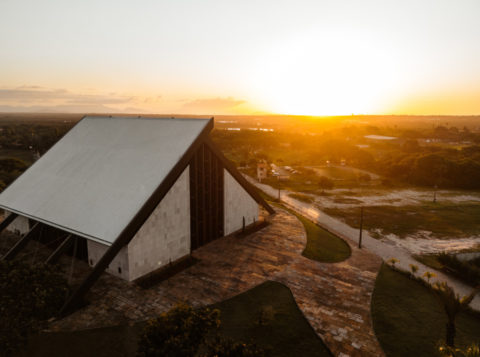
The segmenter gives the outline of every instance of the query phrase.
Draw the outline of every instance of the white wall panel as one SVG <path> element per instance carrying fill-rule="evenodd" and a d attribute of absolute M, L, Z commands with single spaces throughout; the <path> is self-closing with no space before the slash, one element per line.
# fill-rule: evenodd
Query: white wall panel
<path fill-rule="evenodd" d="M 17 216 L 9 225 L 6 229 L 8 231 L 22 235 L 26 234 L 30 229 L 29 225 L 29 221 L 28 218 L 21 216 Z M 11 213 L 7 211 L 5 211 L 4 215 L 4 219 Z"/>
<path fill-rule="evenodd" d="M 117 255 L 112 261 L 109 265 L 106 271 L 114 275 L 129 281 L 129 269 L 128 254 L 127 247 L 123 247 Z M 89 240 L 87 240 L 88 258 L 88 264 L 92 267 L 98 262 L 105 253 L 109 246 Z"/>
<path fill-rule="evenodd" d="M 190 201 L 189 178 L 189 167 L 187 167 L 176 182 L 170 189 L 166 195 L 134 237 L 128 246 L 128 252 L 130 275 L 129 279 L 133 280 L 151 272 L 189 254 L 190 252 Z"/>
<path fill-rule="evenodd" d="M 224 217 L 225 221 L 224 229 L 226 235 L 230 234 L 242 228 L 243 224 L 243 217 L 245 217 L 245 222 L 246 226 L 258 220 L 259 212 L 259 208 L 258 204 L 232 176 L 227 170 L 224 170 L 224 199 L 225 213 Z"/>

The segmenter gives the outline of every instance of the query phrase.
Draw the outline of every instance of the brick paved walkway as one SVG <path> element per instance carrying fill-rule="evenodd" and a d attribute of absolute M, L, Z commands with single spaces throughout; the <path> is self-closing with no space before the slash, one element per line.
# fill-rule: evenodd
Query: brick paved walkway
<path fill-rule="evenodd" d="M 271 224 L 265 228 L 246 237 L 226 237 L 213 242 L 195 251 L 193 255 L 199 260 L 196 264 L 149 289 L 144 289 L 104 273 L 87 296 L 91 304 L 69 316 L 50 325 L 52 330 L 72 330 L 105 326 L 146 319 L 167 310 L 181 300 L 196 306 L 215 303 L 239 294 L 267 280 L 275 280 L 286 285 L 291 289 L 298 305 L 314 329 L 336 356 L 384 356 L 374 334 L 370 314 L 370 302 L 376 276 L 381 263 L 380 259 L 367 251 L 352 249 L 352 257 L 345 262 L 333 264 L 315 262 L 300 255 L 306 244 L 305 232 L 301 223 L 292 215 L 280 210 L 270 218 Z"/>

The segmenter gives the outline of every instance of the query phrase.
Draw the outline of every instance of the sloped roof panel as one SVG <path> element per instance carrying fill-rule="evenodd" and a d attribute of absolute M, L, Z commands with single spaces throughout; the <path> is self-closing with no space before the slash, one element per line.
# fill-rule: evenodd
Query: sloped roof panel
<path fill-rule="evenodd" d="M 112 244 L 121 232 L 209 123 L 210 119 L 163 119 L 120 117 L 85 117 L 43 156 L 5 190 L 0 195 L 0 207 L 19 214 L 108 245 Z"/>

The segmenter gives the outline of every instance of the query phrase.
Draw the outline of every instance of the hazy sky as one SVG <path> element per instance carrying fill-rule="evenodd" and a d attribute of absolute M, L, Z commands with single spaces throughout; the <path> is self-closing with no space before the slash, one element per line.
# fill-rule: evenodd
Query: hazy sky
<path fill-rule="evenodd" d="M 0 0 L 0 111 L 113 111 L 171 113 L 224 114 L 275 113 L 324 115 L 343 114 L 480 114 L 480 0 L 382 0 L 242 1 L 177 0 L 165 1 L 127 0 L 57 0 Z"/>

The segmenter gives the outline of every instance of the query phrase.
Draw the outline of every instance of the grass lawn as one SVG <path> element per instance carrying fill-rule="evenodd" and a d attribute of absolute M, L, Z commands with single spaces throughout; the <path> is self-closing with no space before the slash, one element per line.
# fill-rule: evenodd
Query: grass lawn
<path fill-rule="evenodd" d="M 311 196 L 299 193 L 291 193 L 287 195 L 302 202 L 309 203 L 313 203 L 314 199 Z"/>
<path fill-rule="evenodd" d="M 221 311 L 221 332 L 228 337 L 247 342 L 252 341 L 258 345 L 269 350 L 271 356 L 285 357 L 296 356 L 332 356 L 328 349 L 314 331 L 299 309 L 290 290 L 282 284 L 270 280 L 258 286 L 237 296 L 213 306 Z M 265 323 L 259 324 L 260 319 Z"/>
<path fill-rule="evenodd" d="M 250 290 L 212 306 L 221 310 L 221 333 L 238 341 L 253 342 L 262 347 L 269 350 L 269 356 L 320 356 L 333 356 L 323 342 L 315 333 L 297 306 L 292 294 L 288 288 L 282 284 L 272 281 L 268 281 Z M 138 336 L 144 324 L 140 323 L 135 326 L 119 326 L 70 332 L 45 333 L 32 337 L 26 349 L 19 357 L 39 357 L 62 356 L 77 357 L 96 356 L 100 357 L 121 356 L 136 356 Z M 261 319 L 264 324 L 258 324 Z"/>
<path fill-rule="evenodd" d="M 388 357 L 403 356 L 429 357 L 437 355 L 437 344 L 445 340 L 445 333 L 446 315 L 441 304 L 433 294 L 426 287 L 402 274 L 394 271 L 384 264 L 378 275 L 372 299 L 372 313 L 373 323 L 376 335 L 383 349 Z M 456 345 L 461 346 L 469 345 L 473 342 L 480 343 L 480 314 L 462 313 L 457 316 L 456 324 L 457 330 Z"/>
<path fill-rule="evenodd" d="M 322 228 L 306 218 L 300 215 L 296 215 L 299 220 L 301 221 L 305 228 L 307 236 L 307 243 L 302 255 L 307 258 L 321 262 L 326 262 L 331 263 L 343 261 L 350 257 L 351 253 L 350 246 L 342 239 Z"/>
<path fill-rule="evenodd" d="M 28 164 L 31 164 L 33 161 L 33 155 L 32 151 L 28 150 L 3 149 L 1 149 L 0 152 L 0 159 L 15 158 L 19 159 L 23 161 Z"/>
<path fill-rule="evenodd" d="M 136 356 L 138 336 L 141 329 L 141 324 L 133 327 L 127 326 L 118 326 L 70 332 L 43 333 L 39 335 L 32 337 L 29 342 L 26 351 L 17 355 L 20 357 L 47 357 L 58 356 L 81 357 L 94 356 L 103 357 L 120 356 L 118 357 Z"/>
<path fill-rule="evenodd" d="M 321 262 L 333 263 L 343 261 L 350 257 L 351 253 L 350 246 L 342 239 L 324 229 L 303 216 L 284 206 L 275 203 L 274 205 L 281 207 L 297 217 L 303 223 L 307 237 L 307 243 L 302 255 L 307 258 Z"/>
<path fill-rule="evenodd" d="M 422 255 L 414 255 L 413 257 L 418 261 L 422 263 L 427 266 L 437 270 L 442 270 L 444 266 L 443 265 L 438 259 L 437 255 L 435 254 L 424 254 Z"/>
<path fill-rule="evenodd" d="M 468 203 L 426 203 L 422 205 L 396 206 L 382 205 L 384 206 L 368 206 L 364 207 L 364 228 L 371 230 L 374 229 L 379 229 L 385 234 L 393 233 L 401 237 L 423 230 L 432 232 L 433 235 L 440 238 L 445 237 L 467 237 L 480 234 L 480 205 Z M 342 218 L 349 225 L 355 228 L 359 227 L 359 208 L 324 208 L 325 213 L 333 216 Z"/>

